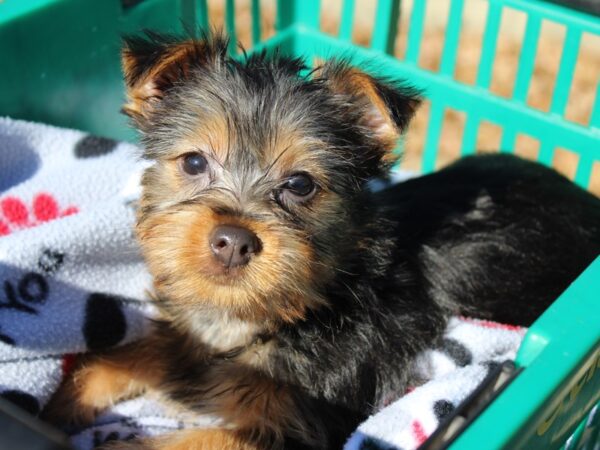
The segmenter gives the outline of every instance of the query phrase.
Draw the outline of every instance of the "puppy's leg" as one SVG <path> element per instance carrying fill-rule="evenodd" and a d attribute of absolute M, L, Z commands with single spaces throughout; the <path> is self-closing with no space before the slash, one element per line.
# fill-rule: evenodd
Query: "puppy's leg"
<path fill-rule="evenodd" d="M 101 450 L 211 450 L 215 449 L 232 450 L 251 450 L 270 449 L 272 448 L 269 444 L 265 443 L 256 442 L 235 431 L 223 429 L 212 429 L 201 429 L 182 431 L 154 438 L 145 438 L 128 441 L 113 441 L 100 447 Z"/>
<path fill-rule="evenodd" d="M 43 411 L 42 418 L 57 425 L 79 425 L 90 423 L 98 413 L 107 408 L 118 401 L 138 395 L 148 388 L 157 385 L 162 378 L 165 371 L 160 349 L 155 344 L 156 338 L 151 336 L 143 340 L 104 353 L 82 357 L 77 366 L 60 387 Z"/>
<path fill-rule="evenodd" d="M 215 428 L 184 430 L 162 436 L 107 443 L 100 448 L 104 450 L 210 450 L 214 449 L 231 450 L 282 450 L 288 447 L 291 442 L 300 443 L 310 448 L 328 448 L 327 439 L 320 416 L 320 412 L 301 399 L 287 387 L 282 386 L 250 369 L 238 366 L 222 367 L 210 370 L 205 389 L 200 389 L 197 394 L 187 385 L 181 385 L 187 395 L 182 403 L 190 409 L 219 416 L 224 422 L 224 428 Z M 179 397 L 181 392 L 175 391 L 171 393 Z"/>
<path fill-rule="evenodd" d="M 267 449 L 281 450 L 291 447 L 319 449 L 336 447 L 340 426 L 333 423 L 339 415 L 326 405 L 318 404 L 310 397 L 296 388 L 279 383 L 262 373 L 247 366 L 225 361 L 207 367 L 204 374 L 202 386 L 191 390 L 189 384 L 183 383 L 179 387 L 175 381 L 168 384 L 170 397 L 178 399 L 187 410 L 210 414 L 222 418 L 224 429 L 204 429 L 179 432 L 159 438 L 145 439 L 115 445 L 117 449 L 145 449 L 160 450 L 207 449 L 244 450 Z M 343 429 L 341 434 L 344 439 L 350 431 Z"/>

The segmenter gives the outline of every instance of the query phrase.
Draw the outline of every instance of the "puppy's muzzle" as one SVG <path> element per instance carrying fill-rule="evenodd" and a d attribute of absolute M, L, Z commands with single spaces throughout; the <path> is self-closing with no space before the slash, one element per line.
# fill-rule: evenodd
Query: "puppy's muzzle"
<path fill-rule="evenodd" d="M 261 243 L 258 237 L 251 231 L 242 227 L 231 225 L 220 225 L 214 229 L 209 239 L 209 243 L 214 256 L 218 262 L 222 264 L 225 268 L 231 268 L 246 265 L 250 260 L 252 256 L 258 254 L 261 249 Z"/>

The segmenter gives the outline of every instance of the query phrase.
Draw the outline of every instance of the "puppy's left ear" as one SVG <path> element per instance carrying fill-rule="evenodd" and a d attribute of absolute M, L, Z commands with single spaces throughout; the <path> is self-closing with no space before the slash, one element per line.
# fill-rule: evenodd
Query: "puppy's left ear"
<path fill-rule="evenodd" d="M 348 96 L 350 104 L 360 115 L 360 125 L 370 131 L 375 139 L 379 141 L 383 148 L 388 152 L 394 149 L 399 138 L 405 130 L 421 101 L 420 93 L 417 89 L 395 82 L 376 78 L 344 63 L 334 61 L 326 64 L 316 75 L 321 78 L 328 84 L 333 92 Z"/>

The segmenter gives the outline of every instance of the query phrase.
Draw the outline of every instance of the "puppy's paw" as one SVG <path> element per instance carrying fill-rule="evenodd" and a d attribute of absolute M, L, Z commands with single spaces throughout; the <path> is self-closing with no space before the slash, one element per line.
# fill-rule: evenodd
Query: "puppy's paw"
<path fill-rule="evenodd" d="M 112 441 L 105 443 L 98 447 L 96 447 L 96 450 L 157 450 L 157 447 L 152 444 L 152 440 L 148 439 L 132 439 L 134 440 L 120 441 Z"/>
<path fill-rule="evenodd" d="M 266 445 L 262 445 L 257 442 L 253 442 L 231 430 L 219 429 L 193 429 L 179 431 L 169 434 L 160 436 L 135 439 L 127 441 L 112 441 L 102 445 L 99 449 L 104 450 L 213 450 L 217 449 L 222 450 L 280 450 L 280 446 Z"/>
<path fill-rule="evenodd" d="M 44 409 L 42 413 L 42 419 L 59 427 L 80 426 L 91 424 L 98 414 L 110 407 L 116 402 L 125 398 L 141 393 L 142 389 L 140 384 L 131 379 L 127 371 L 112 363 L 110 359 L 96 358 L 84 362 L 66 379 Z"/>
<path fill-rule="evenodd" d="M 84 426 L 92 423 L 97 415 L 109 405 L 105 396 L 100 391 L 97 376 L 86 368 L 81 368 L 64 381 L 57 391 L 45 407 L 41 415 L 42 419 L 60 428 L 72 426 Z M 93 394 L 99 394 L 97 397 Z"/>

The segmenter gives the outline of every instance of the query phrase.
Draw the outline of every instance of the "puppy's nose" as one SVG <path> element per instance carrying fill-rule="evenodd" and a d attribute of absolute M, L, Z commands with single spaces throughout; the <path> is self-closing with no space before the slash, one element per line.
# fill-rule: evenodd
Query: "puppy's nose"
<path fill-rule="evenodd" d="M 235 267 L 244 265 L 248 263 L 252 255 L 260 251 L 261 244 L 259 239 L 254 233 L 247 229 L 242 227 L 230 225 L 222 225 L 215 227 L 209 240 L 210 246 L 216 259 L 227 268 Z"/>

